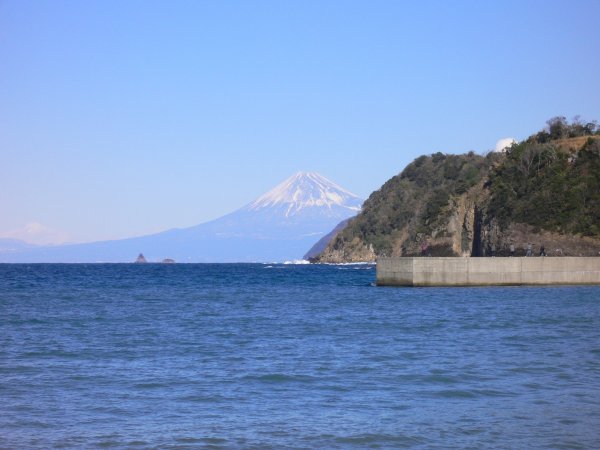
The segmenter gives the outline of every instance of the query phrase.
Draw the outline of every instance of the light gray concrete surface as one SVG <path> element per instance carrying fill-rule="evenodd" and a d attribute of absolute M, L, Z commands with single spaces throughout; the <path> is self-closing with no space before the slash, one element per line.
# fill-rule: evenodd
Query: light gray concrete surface
<path fill-rule="evenodd" d="M 378 258 L 377 263 L 377 285 L 384 286 L 465 286 L 488 285 L 552 285 L 575 284 L 600 284 L 600 257 L 434 257 L 400 257 L 396 258 Z"/>

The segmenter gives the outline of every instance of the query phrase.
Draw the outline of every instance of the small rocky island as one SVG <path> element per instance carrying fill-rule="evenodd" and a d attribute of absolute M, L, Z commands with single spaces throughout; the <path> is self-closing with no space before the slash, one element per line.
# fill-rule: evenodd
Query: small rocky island
<path fill-rule="evenodd" d="M 143 253 L 140 253 L 136 259 L 135 263 L 147 263 L 147 261 Z"/>

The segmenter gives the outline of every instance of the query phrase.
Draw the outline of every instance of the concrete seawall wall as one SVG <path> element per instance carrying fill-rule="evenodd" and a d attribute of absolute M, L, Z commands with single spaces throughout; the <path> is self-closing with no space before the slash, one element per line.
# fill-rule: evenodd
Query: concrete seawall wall
<path fill-rule="evenodd" d="M 452 257 L 399 257 L 395 258 L 378 258 L 377 263 L 377 285 L 384 286 L 466 286 L 489 285 L 553 285 L 576 284 L 600 284 L 600 257 L 476 257 L 472 258 Z"/>

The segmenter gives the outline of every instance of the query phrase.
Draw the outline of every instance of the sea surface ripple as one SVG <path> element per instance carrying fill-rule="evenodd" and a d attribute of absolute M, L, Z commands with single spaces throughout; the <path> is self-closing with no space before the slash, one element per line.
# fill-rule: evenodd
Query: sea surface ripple
<path fill-rule="evenodd" d="M 0 448 L 571 448 L 600 448 L 600 287 L 386 288 L 373 287 L 375 272 L 372 266 L 225 264 L 5 265 L 0 265 Z"/>

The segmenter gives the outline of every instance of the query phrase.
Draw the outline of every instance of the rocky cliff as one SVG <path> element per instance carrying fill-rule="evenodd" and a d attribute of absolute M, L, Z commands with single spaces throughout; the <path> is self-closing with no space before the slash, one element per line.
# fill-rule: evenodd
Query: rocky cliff
<path fill-rule="evenodd" d="M 417 158 L 398 175 L 389 180 L 364 203 L 362 212 L 331 240 L 321 254 L 311 260 L 318 262 L 348 262 L 373 260 L 380 256 L 468 256 L 511 255 L 511 247 L 516 255 L 524 255 L 529 245 L 535 255 L 543 249 L 548 256 L 600 256 L 600 136 L 594 126 L 582 136 L 571 136 L 574 125 L 563 122 L 562 133 L 553 135 L 551 127 L 510 148 L 504 153 L 449 155 L 438 153 Z"/>

